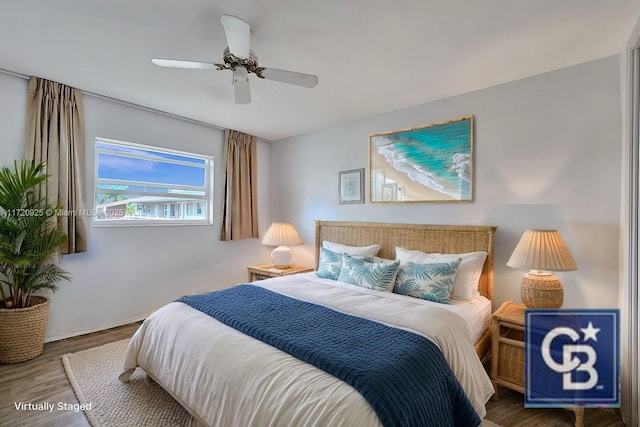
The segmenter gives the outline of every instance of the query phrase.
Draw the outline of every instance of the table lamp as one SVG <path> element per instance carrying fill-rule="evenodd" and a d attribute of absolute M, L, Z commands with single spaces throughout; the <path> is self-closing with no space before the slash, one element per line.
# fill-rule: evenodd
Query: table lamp
<path fill-rule="evenodd" d="M 522 302 L 529 308 L 560 308 L 563 303 L 563 289 L 561 281 L 549 271 L 568 271 L 577 270 L 577 264 L 569 252 L 562 238 L 557 230 L 526 230 L 517 245 L 506 265 L 513 268 L 527 268 L 531 271 L 524 275 L 521 284 L 521 294 Z"/>
<path fill-rule="evenodd" d="M 262 241 L 263 245 L 273 246 L 277 246 L 271 253 L 271 259 L 274 267 L 282 269 L 287 268 L 291 265 L 291 251 L 288 246 L 304 244 L 303 243 L 292 224 L 275 222 L 271 224 Z"/>

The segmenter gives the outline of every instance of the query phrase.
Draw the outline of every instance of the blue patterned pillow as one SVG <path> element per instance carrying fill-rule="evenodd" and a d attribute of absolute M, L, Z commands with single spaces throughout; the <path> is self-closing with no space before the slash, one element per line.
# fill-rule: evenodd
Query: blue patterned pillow
<path fill-rule="evenodd" d="M 394 293 L 415 297 L 441 303 L 448 304 L 453 287 L 456 273 L 462 260 L 463 259 L 459 258 L 448 262 L 420 264 L 411 262 L 400 265 L 393 290 Z"/>
<path fill-rule="evenodd" d="M 337 253 L 321 247 L 317 275 L 322 278 L 337 280 L 341 271 L 342 261 L 342 253 Z M 356 258 L 362 259 L 367 262 L 371 262 L 371 257 L 367 256 L 362 257 L 358 256 Z"/>
<path fill-rule="evenodd" d="M 317 275 L 322 278 L 337 280 L 339 276 L 342 263 L 342 255 L 331 251 L 321 247 Z"/>
<path fill-rule="evenodd" d="M 342 263 L 339 276 L 337 280 L 343 282 L 370 289 L 389 292 L 393 290 L 394 283 L 396 279 L 396 275 L 399 265 L 399 261 L 395 261 L 388 263 L 375 263 L 367 262 L 365 259 L 352 257 L 346 254 L 342 254 Z"/>

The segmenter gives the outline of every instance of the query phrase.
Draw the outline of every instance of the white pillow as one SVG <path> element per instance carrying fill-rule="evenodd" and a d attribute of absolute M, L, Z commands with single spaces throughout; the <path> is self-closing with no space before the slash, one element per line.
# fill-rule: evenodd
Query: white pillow
<path fill-rule="evenodd" d="M 338 243 L 327 241 L 323 241 L 322 247 L 335 253 L 340 254 L 345 253 L 352 256 L 367 256 L 373 258 L 377 254 L 381 247 L 380 245 L 376 244 L 368 246 L 350 246 Z"/>
<path fill-rule="evenodd" d="M 458 269 L 456 275 L 453 289 L 451 293 L 451 298 L 462 300 L 472 300 L 474 296 L 478 294 L 478 284 L 488 252 L 482 251 L 460 254 L 425 253 L 417 250 L 410 250 L 400 247 L 396 247 L 396 260 L 400 260 L 401 264 L 407 264 L 408 262 L 419 263 L 454 261 L 458 258 L 463 258 Z"/>
<path fill-rule="evenodd" d="M 409 262 L 416 263 L 426 263 L 425 258 L 441 254 L 437 253 L 427 253 L 417 250 L 411 250 L 400 247 L 395 247 L 396 255 L 396 260 L 400 260 L 402 264 L 408 264 Z"/>

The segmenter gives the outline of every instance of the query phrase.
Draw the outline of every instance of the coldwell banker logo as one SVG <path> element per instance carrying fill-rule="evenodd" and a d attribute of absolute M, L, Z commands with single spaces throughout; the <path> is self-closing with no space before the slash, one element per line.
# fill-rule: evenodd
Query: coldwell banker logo
<path fill-rule="evenodd" d="M 588 407 L 601 406 L 618 407 L 620 403 L 619 386 L 619 310 L 592 309 L 592 310 L 544 309 L 546 310 L 525 310 L 526 342 L 525 368 L 526 370 L 525 407 L 558 407 L 575 406 Z"/>

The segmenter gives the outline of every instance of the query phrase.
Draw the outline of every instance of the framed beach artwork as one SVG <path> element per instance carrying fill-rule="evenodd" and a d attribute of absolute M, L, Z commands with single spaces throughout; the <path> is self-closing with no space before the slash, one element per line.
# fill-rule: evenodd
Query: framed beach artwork
<path fill-rule="evenodd" d="M 471 202 L 473 195 L 473 116 L 470 115 L 449 120 L 418 127 L 372 134 L 369 137 L 370 195 L 371 202 L 386 203 L 419 202 Z"/>
<path fill-rule="evenodd" d="M 359 169 L 338 172 L 339 180 L 339 204 L 349 204 L 364 203 L 364 168 Z"/>

